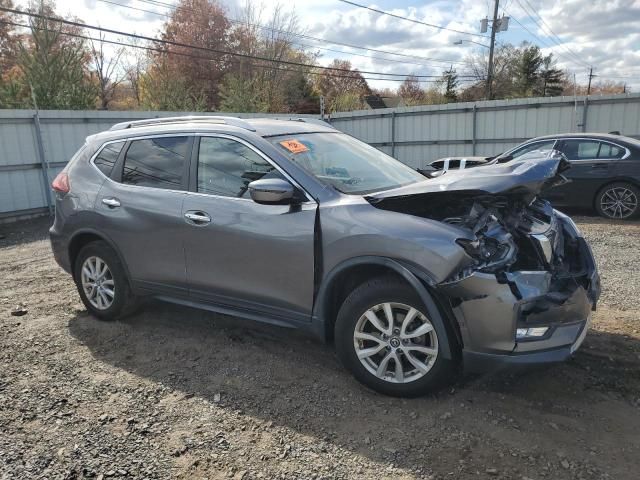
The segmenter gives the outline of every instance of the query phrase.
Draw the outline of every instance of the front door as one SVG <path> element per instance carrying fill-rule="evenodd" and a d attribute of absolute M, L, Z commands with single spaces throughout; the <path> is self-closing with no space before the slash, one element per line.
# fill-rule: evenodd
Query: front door
<path fill-rule="evenodd" d="M 266 205 L 255 203 L 249 196 L 248 183 L 259 178 L 285 177 L 264 155 L 248 143 L 231 136 L 197 136 L 192 162 L 190 191 L 183 204 L 183 220 L 187 226 L 184 243 L 190 294 L 194 299 L 245 310 L 251 313 L 264 313 L 294 321 L 310 321 L 313 302 L 314 276 L 314 232 L 317 206 L 315 202 L 306 200 L 296 205 Z"/>

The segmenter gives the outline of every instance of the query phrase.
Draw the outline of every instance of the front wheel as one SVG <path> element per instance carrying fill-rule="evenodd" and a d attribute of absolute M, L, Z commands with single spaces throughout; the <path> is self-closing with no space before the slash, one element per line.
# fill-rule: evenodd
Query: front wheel
<path fill-rule="evenodd" d="M 339 311 L 335 327 L 335 338 L 337 354 L 344 365 L 360 382 L 381 393 L 393 396 L 415 397 L 433 391 L 453 377 L 455 363 L 442 355 L 443 346 L 449 342 L 446 332 L 437 332 L 420 297 L 407 285 L 391 277 L 381 277 L 366 282 L 354 290 L 345 301 Z"/>
<path fill-rule="evenodd" d="M 595 207 L 598 213 L 602 216 L 613 219 L 628 219 L 636 217 L 640 214 L 640 190 L 635 186 L 626 182 L 617 182 L 606 186 L 601 189 L 596 196 L 595 203 Z"/>

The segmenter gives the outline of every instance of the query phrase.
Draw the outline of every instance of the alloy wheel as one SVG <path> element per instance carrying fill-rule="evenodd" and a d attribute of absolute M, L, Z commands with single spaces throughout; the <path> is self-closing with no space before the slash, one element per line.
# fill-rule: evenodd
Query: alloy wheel
<path fill-rule="evenodd" d="M 621 219 L 629 217 L 635 213 L 638 207 L 638 199 L 635 193 L 630 189 L 623 186 L 619 186 L 610 188 L 603 193 L 600 199 L 600 206 L 603 213 L 610 218 L 616 218 Z"/>
<path fill-rule="evenodd" d="M 370 373 L 383 380 L 392 383 L 409 383 L 423 377 L 431 370 L 438 356 L 438 339 L 433 325 L 425 315 L 414 307 L 405 304 L 388 302 L 376 305 L 370 308 L 359 318 L 354 331 L 354 345 L 356 354 L 361 363 Z"/>
<path fill-rule="evenodd" d="M 113 303 L 115 296 L 115 284 L 112 273 L 105 261 L 96 256 L 90 256 L 84 261 L 81 271 L 81 281 L 83 290 L 88 300 L 92 306 L 99 310 L 107 310 Z"/>

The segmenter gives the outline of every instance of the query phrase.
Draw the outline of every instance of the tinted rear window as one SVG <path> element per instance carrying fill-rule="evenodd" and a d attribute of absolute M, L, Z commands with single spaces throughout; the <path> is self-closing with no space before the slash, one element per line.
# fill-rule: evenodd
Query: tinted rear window
<path fill-rule="evenodd" d="M 102 173 L 108 177 L 111 175 L 114 166 L 125 142 L 116 142 L 105 145 L 95 159 L 94 163 Z"/>
<path fill-rule="evenodd" d="M 132 141 L 125 156 L 122 178 L 122 183 L 134 185 L 166 189 L 174 189 L 179 190 L 184 188 L 183 180 L 186 160 L 189 149 L 191 138 L 186 136 L 178 137 L 164 137 L 136 140 Z"/>

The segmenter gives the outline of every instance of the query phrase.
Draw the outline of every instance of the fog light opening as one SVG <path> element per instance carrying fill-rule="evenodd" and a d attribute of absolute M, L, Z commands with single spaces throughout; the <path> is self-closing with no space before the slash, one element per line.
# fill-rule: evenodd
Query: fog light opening
<path fill-rule="evenodd" d="M 527 339 L 538 338 L 542 337 L 546 334 L 550 327 L 533 327 L 531 328 L 517 328 L 516 333 L 516 339 Z"/>

